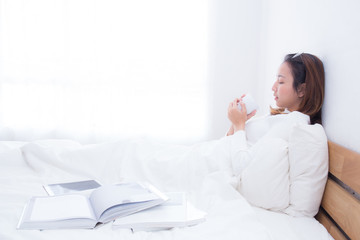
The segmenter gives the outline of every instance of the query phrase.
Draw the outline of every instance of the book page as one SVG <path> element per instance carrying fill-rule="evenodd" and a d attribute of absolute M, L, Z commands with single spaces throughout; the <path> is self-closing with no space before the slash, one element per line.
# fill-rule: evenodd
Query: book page
<path fill-rule="evenodd" d="M 150 200 L 159 199 L 160 197 L 153 193 L 148 189 L 144 187 L 137 183 L 123 183 L 123 184 L 103 186 L 93 191 L 90 197 L 90 201 L 95 213 L 96 218 L 100 218 L 101 214 L 107 209 L 113 206 L 121 204 L 129 204 L 137 202 L 150 201 Z"/>
<path fill-rule="evenodd" d="M 47 221 L 68 219 L 77 218 L 86 218 L 95 219 L 94 215 L 87 197 L 80 195 L 61 195 L 63 196 L 46 197 L 42 197 L 34 198 L 33 206 L 30 218 L 31 221 Z"/>

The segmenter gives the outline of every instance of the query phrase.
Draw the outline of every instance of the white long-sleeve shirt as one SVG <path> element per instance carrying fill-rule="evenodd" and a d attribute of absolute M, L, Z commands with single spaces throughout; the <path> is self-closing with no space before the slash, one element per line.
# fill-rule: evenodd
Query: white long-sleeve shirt
<path fill-rule="evenodd" d="M 252 155 L 251 150 L 252 146 L 262 138 L 281 138 L 288 141 L 291 130 L 295 124 L 310 124 L 310 120 L 309 116 L 297 111 L 295 111 L 285 114 L 271 115 L 267 115 L 263 117 L 257 118 L 253 118 L 246 122 L 245 130 L 238 131 L 230 136 L 230 144 L 231 152 L 230 154 L 233 173 L 235 176 L 239 176 L 245 167 L 250 163 L 252 159 Z"/>

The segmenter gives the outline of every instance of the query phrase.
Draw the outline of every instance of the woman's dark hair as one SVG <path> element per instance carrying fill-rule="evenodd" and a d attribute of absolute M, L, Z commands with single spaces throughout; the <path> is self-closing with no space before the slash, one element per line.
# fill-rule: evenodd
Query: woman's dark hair
<path fill-rule="evenodd" d="M 297 92 L 301 84 L 305 83 L 305 93 L 297 111 L 301 112 L 310 116 L 311 124 L 319 123 L 320 125 L 322 122 L 322 118 L 321 113 L 324 97 L 325 82 L 325 78 L 324 67 L 322 61 L 317 57 L 313 55 L 306 53 L 299 54 L 289 54 L 284 57 L 284 62 L 288 63 L 291 69 L 292 75 L 294 79 L 293 87 Z M 271 115 L 282 113 L 285 110 L 281 108 L 275 109 L 271 108 Z"/>

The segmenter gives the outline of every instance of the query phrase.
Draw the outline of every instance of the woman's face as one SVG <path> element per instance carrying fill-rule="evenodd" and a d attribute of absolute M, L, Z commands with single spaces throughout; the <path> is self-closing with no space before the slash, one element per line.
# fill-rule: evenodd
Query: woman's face
<path fill-rule="evenodd" d="M 294 90 L 293 83 L 294 80 L 291 71 L 291 69 L 288 63 L 284 62 L 279 68 L 277 78 L 272 88 L 274 94 L 277 107 L 286 108 L 290 111 L 294 111 L 298 109 L 302 98 L 303 96 L 303 91 L 298 92 Z"/>

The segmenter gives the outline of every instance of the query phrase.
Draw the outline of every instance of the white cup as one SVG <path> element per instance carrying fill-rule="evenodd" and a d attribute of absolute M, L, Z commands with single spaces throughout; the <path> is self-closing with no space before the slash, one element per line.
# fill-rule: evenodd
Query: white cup
<path fill-rule="evenodd" d="M 246 107 L 247 113 L 248 114 L 249 114 L 255 110 L 259 109 L 257 104 L 251 95 L 252 94 L 246 94 L 242 99 L 242 100 L 244 103 Z M 241 106 L 239 102 L 238 106 L 240 110 L 241 108 Z"/>

